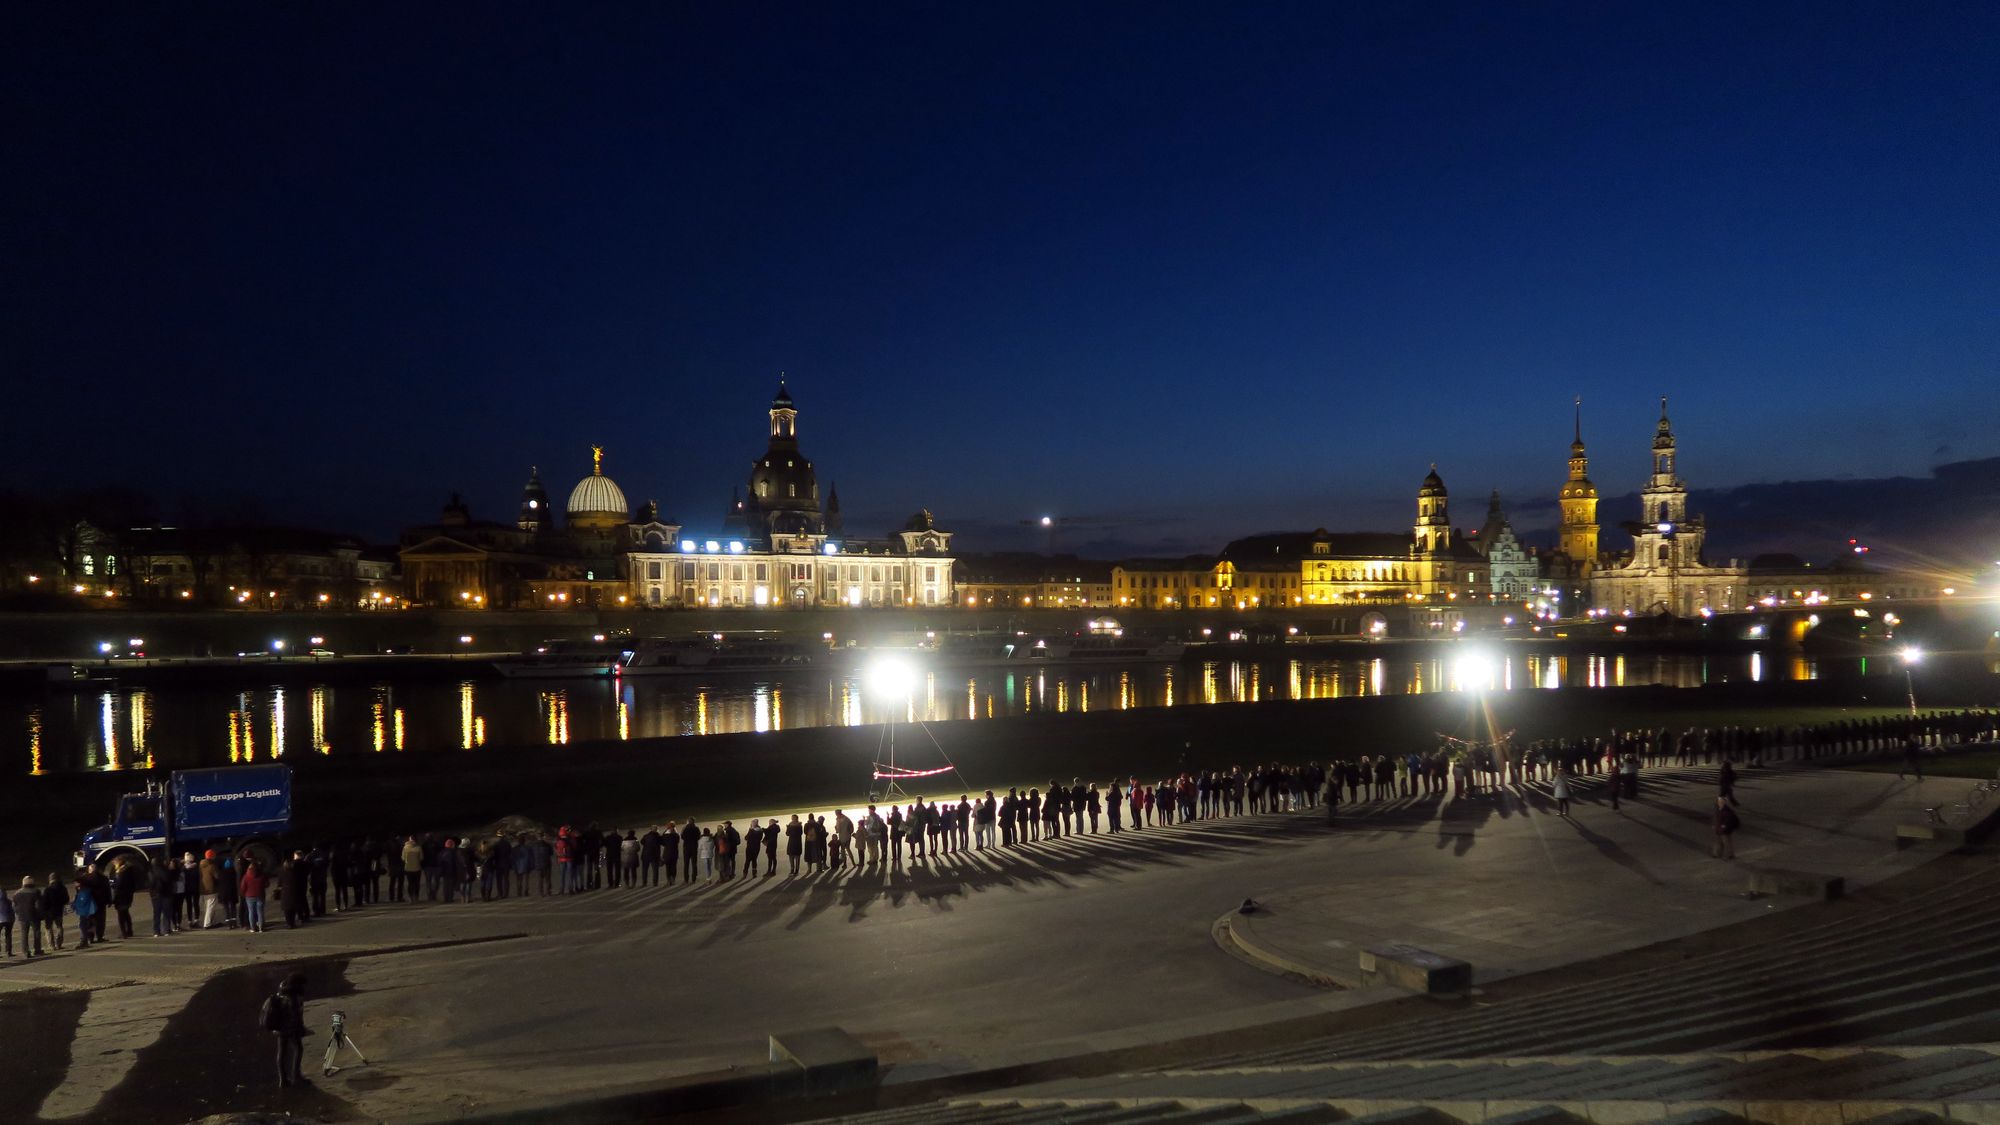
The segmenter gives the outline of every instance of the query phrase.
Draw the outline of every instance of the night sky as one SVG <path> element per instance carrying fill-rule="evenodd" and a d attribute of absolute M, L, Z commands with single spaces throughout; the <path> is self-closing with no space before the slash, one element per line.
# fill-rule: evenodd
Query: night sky
<path fill-rule="evenodd" d="M 1686 477 L 1699 488 L 1815 478 L 1924 477 L 1935 464 L 2000 455 L 2000 6 L 1989 4 L 1309 4 L 180 5 L 15 7 L 0 30 L 5 170 L 0 179 L 0 361 L 8 400 L 0 485 L 37 491 L 116 481 L 148 489 L 169 516 L 228 510 L 389 538 L 462 490 L 478 516 L 509 520 L 531 463 L 561 500 L 599 442 L 628 498 L 711 528 L 764 442 L 764 411 L 782 369 L 800 406 L 802 447 L 840 492 L 853 532 L 878 532 L 927 506 L 968 550 L 1042 545 L 1019 521 L 1049 512 L 1074 519 L 1058 549 L 1192 551 L 1268 528 L 1404 528 L 1430 462 L 1451 486 L 1456 523 L 1477 525 L 1492 487 L 1522 501 L 1522 524 L 1548 526 L 1580 393 L 1595 480 L 1608 498 L 1639 487 L 1660 394 L 1671 395 Z"/>

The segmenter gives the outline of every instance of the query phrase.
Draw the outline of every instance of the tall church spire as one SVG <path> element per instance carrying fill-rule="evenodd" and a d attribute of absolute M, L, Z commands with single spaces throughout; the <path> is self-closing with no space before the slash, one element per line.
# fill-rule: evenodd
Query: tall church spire
<path fill-rule="evenodd" d="M 1680 488 L 1675 469 L 1676 444 L 1667 411 L 1667 397 L 1661 396 L 1661 414 L 1653 443 L 1653 467 L 1651 487 L 1655 489 L 1676 489 Z"/>
<path fill-rule="evenodd" d="M 1418 492 L 1418 517 L 1413 529 L 1413 538 L 1417 552 L 1424 555 L 1444 553 L 1449 550 L 1451 531 L 1448 514 L 1448 494 L 1433 462 Z"/>
<path fill-rule="evenodd" d="M 1599 494 L 1587 475 L 1588 459 L 1580 428 L 1581 397 L 1575 399 L 1574 437 L 1570 450 L 1568 478 L 1559 493 L 1560 526 L 1559 543 L 1561 551 L 1568 556 L 1580 576 L 1586 576 L 1597 560 L 1599 532 L 1596 513 Z"/>

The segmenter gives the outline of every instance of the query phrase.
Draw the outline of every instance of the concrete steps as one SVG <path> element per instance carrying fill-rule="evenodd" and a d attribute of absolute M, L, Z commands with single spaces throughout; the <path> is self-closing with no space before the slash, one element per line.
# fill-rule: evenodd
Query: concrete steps
<path fill-rule="evenodd" d="M 1878 1125 L 1922 1125 L 1933 1120 L 1991 1121 L 1999 1117 L 2000 1049 L 1969 1048 L 1822 1051 L 1593 1058 L 1520 1058 L 1453 1061 L 1380 1060 L 1274 1068 L 1173 1070 L 1051 1081 L 947 1102 L 848 1118 L 871 1125 L 957 1125 L 978 1120 L 1020 1125 L 1141 1125 L 1153 1122 L 1225 1125 L 1238 1122 L 1345 1122 L 1351 1125 L 1571 1125 L 1584 1120 L 1620 1125 L 1722 1125 L 1727 1122 L 1854 1122 L 1879 1118 Z"/>
<path fill-rule="evenodd" d="M 1524 1000 L 1215 1060 L 1202 1067 L 1293 1066 L 1358 1059 L 1453 1058 L 1569 1054 L 1645 1054 L 1717 1049 L 1771 1049 L 1787 1046 L 1833 1046 L 1889 1039 L 1903 1043 L 1964 1041 L 1974 1029 L 2000 1027 L 2000 1016 L 1988 1022 L 1980 1013 L 2000 1010 L 2000 965 L 1995 965 L 1990 934 L 2000 930 L 2000 869 L 1971 874 L 1918 902 L 1860 917 L 1844 918 L 1791 936 L 1781 944 L 1718 953 L 1562 988 Z"/>

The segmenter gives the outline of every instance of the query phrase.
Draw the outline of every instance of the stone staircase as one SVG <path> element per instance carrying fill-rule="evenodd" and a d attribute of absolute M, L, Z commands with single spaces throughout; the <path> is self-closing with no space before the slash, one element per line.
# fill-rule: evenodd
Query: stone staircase
<path fill-rule="evenodd" d="M 1367 1059 L 1452 1059 L 1563 1055 L 1597 1056 L 1875 1045 L 1946 1045 L 2000 1040 L 2000 865 L 1982 863 L 1976 871 L 1901 906 L 1846 918 L 1754 946 L 1693 957 L 1676 964 L 1620 974 L 1598 973 L 1573 985 L 1507 1003 L 1428 1014 L 1399 1023 L 1211 1061 L 1205 1069 L 1298 1066 Z"/>
<path fill-rule="evenodd" d="M 2000 1003 L 2000 866 L 1985 859 L 1921 896 L 1823 924 L 1658 967 L 1592 974 L 1576 983 L 1490 1006 L 1438 1007 L 1393 1023 L 1166 1069 L 1051 1081 L 845 1118 L 870 1125 L 945 1125 L 951 1123 L 1139 1125 L 1143 1123 L 1348 1122 L 1357 1125 L 1732 1125 L 1927 1125 L 1932 1122 L 2000 1123 Z"/>
<path fill-rule="evenodd" d="M 2000 1055 L 1992 1048 L 1905 1048 L 1638 1057 L 1485 1059 L 1456 1061 L 1392 1060 L 1278 1067 L 1178 1070 L 1057 1081 L 842 1119 L 869 1125 L 947 1125 L 989 1121 L 1008 1125 L 1269 1122 L 1346 1122 L 1358 1125 L 1546 1125 L 1591 1121 L 1617 1125 L 1726 1125 L 1733 1122 L 1922 1125 L 1929 1122 L 2000 1120 Z"/>

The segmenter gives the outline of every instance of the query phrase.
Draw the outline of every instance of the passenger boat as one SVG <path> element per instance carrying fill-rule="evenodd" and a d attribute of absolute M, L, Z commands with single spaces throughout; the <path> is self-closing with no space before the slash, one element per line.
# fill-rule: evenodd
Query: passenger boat
<path fill-rule="evenodd" d="M 971 635 L 948 635 L 937 640 L 929 649 L 929 655 L 939 663 L 966 666 L 1018 667 L 1024 665 L 1087 663 L 1135 663 L 1179 661 L 1188 647 L 1177 641 L 1151 641 L 1109 634 L 1092 634 L 1058 637 L 1039 637 L 1027 634 L 999 635 L 975 634 Z"/>
<path fill-rule="evenodd" d="M 776 636 L 736 636 L 713 634 L 698 639 L 646 638 L 626 649 L 619 657 L 616 673 L 622 677 L 700 674 L 756 674 L 821 670 L 832 665 L 830 650 L 823 644 L 788 641 Z"/>
<path fill-rule="evenodd" d="M 550 640 L 510 659 L 494 661 L 494 667 L 504 677 L 521 679 L 544 678 L 584 678 L 610 675 L 617 662 L 620 652 L 615 643 L 595 640 Z"/>
<path fill-rule="evenodd" d="M 1180 660 L 1187 650 L 1187 644 L 1176 641 L 1151 641 L 1111 634 L 1093 634 L 1075 638 L 1063 659 L 1073 662 L 1171 662 Z"/>

